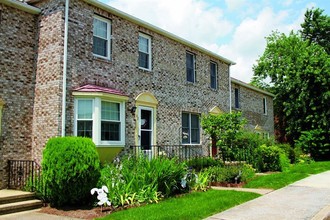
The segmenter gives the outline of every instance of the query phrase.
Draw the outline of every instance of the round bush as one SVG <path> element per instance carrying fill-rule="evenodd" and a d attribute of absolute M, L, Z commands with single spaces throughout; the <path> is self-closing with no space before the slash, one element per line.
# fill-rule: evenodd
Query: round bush
<path fill-rule="evenodd" d="M 289 167 L 290 163 L 290 162 L 287 156 L 282 149 L 275 145 L 273 146 L 260 145 L 256 150 L 256 155 L 257 155 L 255 168 L 256 167 L 259 171 L 263 172 L 272 171 L 284 171 Z"/>
<path fill-rule="evenodd" d="M 59 206 L 68 205 L 79 205 L 88 203 L 91 197 L 90 192 L 91 189 L 96 186 L 100 173 L 100 160 L 94 144 L 90 138 L 74 137 L 57 137 L 49 139 L 43 152 L 42 168 L 43 178 L 45 184 L 47 195 L 49 198 L 51 205 Z"/>

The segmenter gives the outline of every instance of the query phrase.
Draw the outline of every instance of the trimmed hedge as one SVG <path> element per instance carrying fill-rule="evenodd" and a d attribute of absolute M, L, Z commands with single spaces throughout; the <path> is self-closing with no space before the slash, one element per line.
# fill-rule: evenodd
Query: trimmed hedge
<path fill-rule="evenodd" d="M 287 155 L 285 153 L 281 148 L 275 145 L 276 146 L 270 146 L 262 145 L 256 149 L 256 157 L 255 166 L 258 170 L 262 172 L 273 171 L 284 171 L 290 166 L 290 162 Z"/>
<path fill-rule="evenodd" d="M 45 190 L 48 198 L 50 201 L 51 205 L 59 206 L 68 205 L 79 205 L 88 203 L 91 199 L 90 190 L 97 185 L 98 180 L 100 176 L 100 160 L 94 144 L 90 138 L 74 137 L 57 137 L 49 139 L 43 152 L 42 167 L 43 171 L 42 175 L 45 186 Z"/>

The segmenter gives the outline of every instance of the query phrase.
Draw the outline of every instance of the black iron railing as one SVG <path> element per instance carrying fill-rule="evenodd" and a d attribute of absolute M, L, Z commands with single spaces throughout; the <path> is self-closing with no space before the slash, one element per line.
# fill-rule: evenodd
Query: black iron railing
<path fill-rule="evenodd" d="M 34 161 L 28 160 L 9 160 L 8 163 L 9 171 L 8 188 L 15 189 L 22 189 L 28 182 L 28 180 L 31 187 L 35 187 L 40 179 L 41 170 L 41 166 Z"/>
<path fill-rule="evenodd" d="M 208 156 L 208 152 L 204 149 L 202 145 L 162 145 L 142 146 L 138 146 L 133 145 L 129 146 L 130 150 L 130 153 L 136 154 L 137 155 L 142 154 L 147 157 L 151 159 L 151 158 L 155 158 L 161 156 L 169 158 L 173 158 L 176 157 L 180 159 L 181 160 L 187 160 L 198 157 Z"/>

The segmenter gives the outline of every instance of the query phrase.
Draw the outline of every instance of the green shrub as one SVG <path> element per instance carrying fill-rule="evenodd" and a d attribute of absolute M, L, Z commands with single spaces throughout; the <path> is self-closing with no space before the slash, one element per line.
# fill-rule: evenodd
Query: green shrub
<path fill-rule="evenodd" d="M 205 168 L 213 166 L 223 166 L 223 162 L 221 160 L 212 158 L 210 157 L 197 157 L 199 158 L 194 158 L 189 160 L 186 162 L 187 166 L 195 170 L 195 171 L 199 171 Z"/>
<path fill-rule="evenodd" d="M 149 203 L 156 202 L 162 197 L 167 197 L 177 193 L 181 192 L 182 188 L 180 187 L 182 178 L 187 175 L 187 168 L 185 164 L 180 162 L 176 159 L 169 159 L 161 157 L 150 160 L 147 158 L 142 156 L 140 157 L 135 157 L 125 158 L 121 161 L 115 164 L 114 163 L 106 165 L 102 170 L 98 186 L 106 185 L 108 187 L 109 191 L 108 197 L 114 206 L 119 206 L 136 204 L 145 202 Z"/>
<path fill-rule="evenodd" d="M 310 154 L 313 159 L 316 160 L 330 160 L 330 132 L 328 129 L 327 131 L 320 129 L 316 129 L 308 131 L 303 131 L 301 135 L 295 144 L 296 147 L 300 147 L 306 154 Z"/>
<path fill-rule="evenodd" d="M 209 176 L 210 182 L 231 183 L 235 183 L 246 182 L 253 177 L 255 173 L 254 170 L 251 165 L 245 164 L 236 164 L 234 165 L 229 165 L 222 167 L 211 167 L 207 169 L 206 169 L 209 174 Z"/>
<path fill-rule="evenodd" d="M 254 164 L 257 169 L 262 172 L 273 171 L 283 171 L 287 169 L 290 164 L 290 163 L 288 158 L 282 149 L 277 146 L 270 146 L 262 145 L 256 149 L 256 156 L 257 156 Z"/>
<path fill-rule="evenodd" d="M 49 196 L 47 193 L 46 187 L 42 177 L 42 175 L 41 173 L 39 177 L 36 173 L 33 178 L 30 176 L 24 188 L 25 191 L 34 192 L 35 192 L 37 198 L 40 199 L 45 202 L 50 202 Z"/>
<path fill-rule="evenodd" d="M 230 147 L 226 148 L 223 149 L 223 153 L 225 154 L 225 159 L 231 161 L 244 161 L 250 164 L 252 164 L 255 159 L 255 150 L 260 146 L 264 144 L 269 145 L 273 144 L 273 140 L 269 139 L 265 139 L 260 136 L 261 135 L 257 133 L 244 130 L 244 131 L 239 134 L 232 140 L 232 144 Z"/>
<path fill-rule="evenodd" d="M 288 144 L 276 144 L 276 147 L 277 145 L 280 149 L 284 150 L 283 151 L 290 160 L 291 163 L 294 163 L 296 159 L 295 151 L 293 147 L 292 147 Z"/>
<path fill-rule="evenodd" d="M 42 176 L 48 196 L 52 205 L 60 206 L 65 205 L 78 205 L 87 203 L 91 200 L 90 190 L 95 187 L 100 175 L 100 164 L 99 157 L 94 144 L 91 139 L 79 137 L 57 137 L 49 139 L 43 152 L 42 169 Z"/>

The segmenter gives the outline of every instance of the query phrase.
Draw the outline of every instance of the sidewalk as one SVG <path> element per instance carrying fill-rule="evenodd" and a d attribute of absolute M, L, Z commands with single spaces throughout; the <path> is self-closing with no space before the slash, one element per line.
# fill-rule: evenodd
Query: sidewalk
<path fill-rule="evenodd" d="M 330 170 L 321 174 L 313 175 L 302 180 L 298 181 L 283 188 L 269 193 L 265 195 L 230 209 L 207 218 L 207 220 L 265 220 L 263 219 L 272 220 L 330 220 Z"/>

